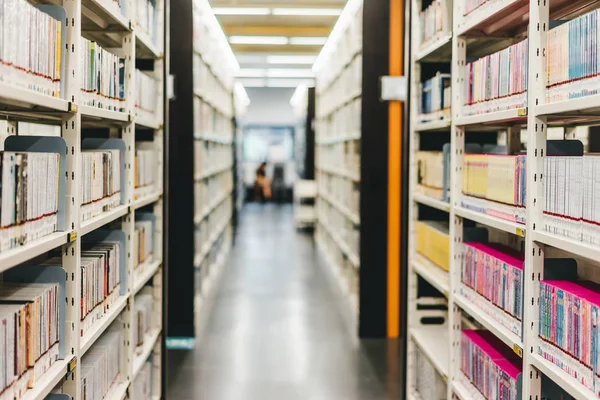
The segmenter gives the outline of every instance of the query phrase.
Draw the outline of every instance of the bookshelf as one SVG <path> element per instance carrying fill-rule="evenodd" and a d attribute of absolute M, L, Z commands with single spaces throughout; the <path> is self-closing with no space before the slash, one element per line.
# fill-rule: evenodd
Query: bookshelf
<path fill-rule="evenodd" d="M 316 210 L 317 222 L 315 235 L 319 248 L 324 252 L 326 260 L 342 291 L 347 298 L 354 313 L 358 315 L 359 273 L 360 264 L 359 247 L 360 217 L 359 209 L 360 191 L 361 110 L 362 70 L 362 26 L 362 0 L 348 2 L 313 68 L 316 76 L 314 125 L 315 133 L 315 175 L 317 186 Z"/>
<path fill-rule="evenodd" d="M 47 58 L 49 63 L 38 62 L 36 76 L 13 70 L 31 57 L 23 51 L 1 55 L 9 58 L 17 54 L 12 66 L 4 64 L 0 71 L 1 148 L 8 153 L 28 156 L 26 180 L 32 189 L 27 195 L 28 213 L 20 219 L 21 228 L 9 224 L 2 229 L 3 244 L 0 256 L 3 285 L 15 282 L 29 290 L 42 283 L 56 288 L 60 295 L 56 302 L 60 316 L 52 326 L 59 337 L 49 352 L 35 361 L 36 375 L 23 387 L 23 378 L 15 379 L 2 390 L 17 399 L 82 398 L 84 384 L 100 377 L 90 364 L 94 354 L 105 358 L 112 377 L 102 389 L 106 398 L 123 399 L 140 373 L 136 363 L 147 364 L 153 376 L 148 382 L 147 398 L 161 398 L 162 353 L 163 140 L 163 88 L 165 68 L 164 18 L 169 2 L 82 0 L 58 2 L 53 5 L 34 5 L 26 1 L 10 0 L 12 18 L 4 20 L 0 30 L 18 32 L 25 25 L 47 28 L 49 41 L 41 29 L 30 41 L 30 49 L 35 48 L 38 59 Z M 139 321 L 135 311 L 140 292 L 149 294 L 148 328 L 134 338 L 133 330 Z M 56 178 L 56 209 L 33 220 L 46 206 L 42 201 L 51 191 L 35 189 L 44 182 L 50 184 Z M 107 289 L 92 296 L 85 287 L 92 278 L 91 268 L 96 268 L 94 287 L 102 287 L 105 278 Z M 58 154 L 58 163 L 44 165 L 31 154 Z M 18 234 L 28 233 L 25 241 L 6 245 L 5 239 Z M 12 204 L 8 195 L 2 202 L 3 219 Z M 140 224 L 144 226 L 144 242 L 138 241 Z M 56 218 L 56 223 L 40 228 L 41 222 Z M 3 165 L 7 169 L 12 161 L 4 156 Z M 83 290 L 90 306 L 84 310 Z M 111 260 L 109 270 L 101 260 Z M 139 342 L 144 342 L 144 352 L 139 352 Z M 92 70 L 99 79 L 90 79 Z M 141 252 L 145 253 L 143 258 L 133 257 Z M 9 186 L 3 175 L 3 186 Z"/>
<path fill-rule="evenodd" d="M 427 398 L 432 387 L 422 384 L 425 375 L 437 386 L 441 379 L 447 392 L 440 397 L 466 400 L 485 398 L 480 387 L 466 377 L 464 361 L 473 356 L 473 349 L 488 355 L 487 342 L 505 353 L 493 365 L 512 376 L 508 385 L 519 398 L 598 398 L 599 388 L 595 361 L 586 361 L 585 354 L 561 342 L 563 335 L 581 342 L 593 355 L 596 351 L 585 331 L 564 331 L 548 291 L 575 299 L 595 310 L 597 288 L 580 281 L 597 282 L 600 257 L 594 199 L 595 157 L 587 137 L 580 141 L 572 140 L 574 128 L 598 124 L 598 95 L 592 77 L 598 67 L 585 62 L 598 52 L 590 37 L 581 40 L 589 46 L 569 58 L 563 53 L 578 48 L 564 36 L 585 25 L 595 26 L 599 6 L 593 1 L 433 1 L 412 0 L 411 92 L 408 320 L 409 333 L 422 329 L 438 331 L 437 341 L 428 341 L 426 335 L 409 334 L 407 357 L 408 398 Z M 430 248 L 447 250 L 449 272 L 432 260 L 436 254 L 418 251 L 418 242 L 433 238 L 433 232 L 419 230 L 424 220 L 448 223 L 445 239 Z M 494 268 L 474 254 L 495 260 L 518 282 L 513 289 L 494 280 Z M 424 41 L 432 27 L 424 34 L 421 13 L 431 7 L 443 11 L 436 18 L 440 31 Z M 464 331 L 473 328 L 489 331 L 492 338 L 474 338 Z M 448 87 L 427 81 L 440 74 L 448 74 Z M 509 311 L 493 290 L 500 290 L 516 309 Z M 574 59 L 573 69 L 560 65 L 562 59 Z M 451 104 L 435 108 L 451 93 Z M 508 49 L 519 57 L 505 62 Z M 581 38 L 591 32 L 583 29 L 572 37 Z M 424 101 L 433 111 L 422 115 Z"/>

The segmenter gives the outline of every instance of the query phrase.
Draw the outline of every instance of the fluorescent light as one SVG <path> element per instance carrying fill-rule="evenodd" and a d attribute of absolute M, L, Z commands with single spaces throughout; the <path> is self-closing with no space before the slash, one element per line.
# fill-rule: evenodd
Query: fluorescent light
<path fill-rule="evenodd" d="M 327 40 L 327 37 L 293 37 L 289 38 L 289 44 L 294 45 L 320 46 L 325 44 Z"/>
<path fill-rule="evenodd" d="M 298 86 L 303 84 L 309 86 L 314 86 L 314 80 L 300 79 L 269 79 L 266 86 L 269 87 L 281 87 L 281 88 L 285 87 L 294 88 Z"/>
<path fill-rule="evenodd" d="M 237 82 L 241 84 L 245 87 L 264 87 L 268 84 L 267 83 L 266 79 L 250 78 L 239 78 L 238 77 Z"/>
<path fill-rule="evenodd" d="M 267 63 L 272 64 L 308 64 L 312 65 L 316 60 L 316 56 L 291 55 L 278 56 L 274 55 L 269 55 L 271 56 L 267 56 Z"/>
<path fill-rule="evenodd" d="M 271 11 L 273 15 L 284 16 L 340 16 L 342 9 L 320 8 L 275 8 Z"/>
<path fill-rule="evenodd" d="M 229 36 L 229 43 L 234 44 L 246 44 L 269 45 L 288 45 L 288 38 L 281 36 Z"/>
<path fill-rule="evenodd" d="M 314 77 L 314 72 L 310 69 L 288 69 L 283 68 L 279 69 L 267 69 L 267 77 L 272 78 L 310 78 Z"/>
<path fill-rule="evenodd" d="M 247 68 L 242 68 L 237 71 L 237 75 L 235 75 L 239 78 L 262 78 L 267 76 L 267 72 L 265 69 Z"/>
<path fill-rule="evenodd" d="M 269 8 L 247 7 L 214 7 L 213 11 L 215 15 L 237 15 L 241 16 L 258 15 L 268 15 L 272 12 Z"/>

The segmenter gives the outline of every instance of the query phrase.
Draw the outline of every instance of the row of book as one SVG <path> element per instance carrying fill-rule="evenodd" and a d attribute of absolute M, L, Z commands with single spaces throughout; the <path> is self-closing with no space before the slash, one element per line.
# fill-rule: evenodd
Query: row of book
<path fill-rule="evenodd" d="M 416 221 L 415 247 L 417 252 L 445 271 L 449 271 L 450 248 L 449 227 L 448 221 Z"/>
<path fill-rule="evenodd" d="M 135 107 L 143 111 L 152 115 L 156 112 L 157 102 L 157 81 L 147 73 L 136 68 L 135 73 L 135 86 L 136 90 L 135 101 Z M 140 0 L 139 2 L 144 2 Z"/>
<path fill-rule="evenodd" d="M 551 156 L 545 157 L 544 190 L 545 199 L 544 214 L 544 224 L 547 231 L 581 241 L 593 244 L 600 244 L 600 154 L 587 154 L 580 156 Z"/>
<path fill-rule="evenodd" d="M 145 149 L 137 148 L 135 152 L 134 171 L 134 187 L 137 189 L 155 184 L 157 179 L 158 152 L 154 149 Z"/>
<path fill-rule="evenodd" d="M 136 347 L 139 347 L 144 345 L 146 335 L 151 331 L 152 325 L 154 300 L 152 292 L 153 288 L 149 286 L 145 286 L 134 298 L 134 313 L 133 336 Z"/>
<path fill-rule="evenodd" d="M 421 102 L 420 100 L 421 109 L 419 118 L 422 120 L 426 117 L 422 114 L 430 114 L 443 111 L 447 111 L 447 114 L 440 114 L 438 118 L 449 117 L 449 113 L 451 105 L 451 74 L 443 73 L 438 72 L 435 76 L 425 81 L 420 84 Z"/>
<path fill-rule="evenodd" d="M 599 356 L 600 350 L 600 335 L 598 324 L 600 305 L 600 285 L 592 282 L 585 281 L 545 280 L 540 282 L 539 317 L 539 335 L 542 341 L 538 349 L 540 355 L 557 365 L 584 385 L 591 390 L 600 393 L 600 383 L 597 378 L 600 374 Z"/>
<path fill-rule="evenodd" d="M 466 65 L 465 94 L 465 106 L 463 111 L 466 115 L 505 110 L 508 109 L 526 107 L 526 100 L 528 65 L 528 38 L 503 50 L 481 58 Z"/>
<path fill-rule="evenodd" d="M 567 21 L 549 30 L 547 35 L 547 61 L 548 81 L 547 102 L 560 101 L 573 98 L 597 94 L 599 88 L 597 76 L 600 72 L 600 25 L 599 21 L 600 10 L 596 9 L 577 18 Z"/>
<path fill-rule="evenodd" d="M 81 82 L 82 100 L 81 104 L 94 107 L 115 111 L 124 111 L 125 103 L 125 59 L 122 58 L 104 49 L 96 42 L 81 38 L 80 43 L 80 58 L 82 77 Z"/>
<path fill-rule="evenodd" d="M 138 373 L 133 382 L 131 389 L 131 399 L 152 399 L 152 387 L 153 379 L 152 372 L 153 366 L 152 362 L 149 360 L 144 363 L 144 365 Z"/>
<path fill-rule="evenodd" d="M 62 39 L 62 21 L 55 18 L 24 0 L 0 0 L 0 35 L 3 39 L 0 43 L 0 81 L 55 97 L 60 97 L 60 82 Z"/>
<path fill-rule="evenodd" d="M 3 398 L 18 399 L 22 397 L 28 388 L 34 387 L 36 382 L 51 366 L 58 358 L 58 347 L 60 326 L 59 319 L 59 302 L 64 300 L 60 298 L 58 284 L 26 283 L 15 283 L 5 280 L 0 286 L 0 388 Z"/>
<path fill-rule="evenodd" d="M 435 0 L 424 10 L 419 13 L 419 19 L 421 30 L 421 45 L 434 38 L 439 34 L 448 30 L 444 23 L 444 17 L 450 13 L 453 9 L 447 10 L 446 0 Z"/>
<path fill-rule="evenodd" d="M 81 209 L 82 219 L 84 221 L 99 215 L 121 204 L 121 155 L 119 150 L 93 151 L 86 150 L 82 152 L 82 172 L 80 188 L 81 200 L 82 205 Z"/>
<path fill-rule="evenodd" d="M 415 388 L 421 399 L 436 400 L 443 400 L 447 398 L 446 393 L 447 388 L 443 378 L 437 371 L 424 353 L 418 348 L 418 347 L 415 349 L 416 355 L 416 372 L 415 376 L 416 382 Z"/>
<path fill-rule="evenodd" d="M 495 399 L 516 400 L 521 398 L 518 390 L 519 377 L 522 371 L 522 359 L 508 347 L 503 342 L 488 331 L 482 330 L 463 330 L 461 337 L 461 371 L 486 399 Z"/>
<path fill-rule="evenodd" d="M 523 253 L 497 243 L 464 242 L 463 247 L 462 282 L 474 290 L 495 305 L 518 320 L 522 320 L 523 316 L 523 265 L 525 257 Z"/>
<path fill-rule="evenodd" d="M 449 176 L 446 172 L 447 166 L 444 162 L 444 154 L 440 151 L 420 151 L 417 153 L 418 173 L 418 191 L 422 194 L 440 200 L 448 201 L 449 195 L 449 183 L 448 185 Z"/>
<path fill-rule="evenodd" d="M 154 236 L 153 231 L 153 221 L 143 220 L 135 222 L 134 243 L 134 266 L 137 266 L 151 260 L 153 253 Z"/>
<path fill-rule="evenodd" d="M 47 153 L 7 152 L 0 152 L 0 251 L 5 251 L 9 249 L 21 246 L 57 231 L 59 200 L 59 183 L 60 155 L 56 153 Z"/>
<path fill-rule="evenodd" d="M 158 30 L 159 28 L 157 23 L 158 21 L 156 4 L 156 0 L 136 0 L 135 4 L 136 6 L 136 16 L 137 26 L 143 31 L 149 35 L 153 43 L 156 43 L 159 34 Z"/>
<path fill-rule="evenodd" d="M 203 176 L 203 173 L 219 169 L 219 168 L 233 165 L 233 155 L 232 146 L 208 141 L 197 140 L 194 143 L 194 172 L 199 176 Z"/>
<path fill-rule="evenodd" d="M 80 367 L 81 390 L 80 395 L 80 399 L 85 400 L 101 400 L 108 397 L 107 396 L 119 380 L 120 376 L 122 334 L 121 330 L 114 324 L 105 332 L 82 358 Z"/>
<path fill-rule="evenodd" d="M 485 154 L 467 154 L 464 156 L 463 179 L 463 185 L 462 190 L 463 194 L 479 198 L 521 207 L 525 207 L 526 203 L 526 182 L 527 178 L 526 161 L 526 155 L 507 155 Z"/>

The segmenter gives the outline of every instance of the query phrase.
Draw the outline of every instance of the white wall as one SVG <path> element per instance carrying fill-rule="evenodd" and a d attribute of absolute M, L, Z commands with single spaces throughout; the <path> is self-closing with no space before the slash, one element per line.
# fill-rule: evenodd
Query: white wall
<path fill-rule="evenodd" d="M 290 104 L 290 100 L 296 88 L 265 88 L 259 87 L 257 88 L 245 88 L 251 101 L 248 110 L 242 119 L 242 124 L 257 125 L 278 125 L 295 126 L 296 120 L 292 106 Z"/>

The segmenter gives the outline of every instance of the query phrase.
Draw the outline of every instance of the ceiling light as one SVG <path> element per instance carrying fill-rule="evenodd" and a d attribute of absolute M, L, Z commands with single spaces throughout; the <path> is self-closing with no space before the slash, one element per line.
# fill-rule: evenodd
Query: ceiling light
<path fill-rule="evenodd" d="M 289 44 L 294 45 L 320 46 L 325 44 L 327 40 L 327 37 L 293 37 L 289 38 Z"/>
<path fill-rule="evenodd" d="M 284 45 L 288 44 L 288 38 L 280 36 L 229 36 L 229 43 L 234 44 L 246 44 L 269 45 Z"/>
<path fill-rule="evenodd" d="M 310 78 L 314 77 L 314 72 L 310 69 L 288 69 L 283 68 L 279 69 L 267 69 L 267 77 L 274 78 Z"/>
<path fill-rule="evenodd" d="M 242 7 L 214 7 L 213 11 L 215 15 L 236 15 L 240 16 L 261 15 L 269 15 L 272 11 L 268 8 L 264 8 Z"/>
<path fill-rule="evenodd" d="M 284 16 L 340 16 L 342 9 L 318 8 L 275 8 L 271 11 L 273 15 Z"/>
<path fill-rule="evenodd" d="M 294 88 L 298 86 L 303 84 L 311 87 L 314 86 L 314 80 L 300 79 L 268 79 L 266 86 L 269 87 L 290 88 Z"/>
<path fill-rule="evenodd" d="M 265 87 L 267 84 L 267 80 L 265 79 L 251 78 L 239 78 L 238 77 L 237 82 L 241 83 L 244 87 Z"/>
<path fill-rule="evenodd" d="M 267 63 L 272 64 L 308 64 L 312 65 L 316 60 L 316 56 L 291 55 L 278 56 L 274 55 L 269 55 L 271 56 L 267 56 Z"/>

